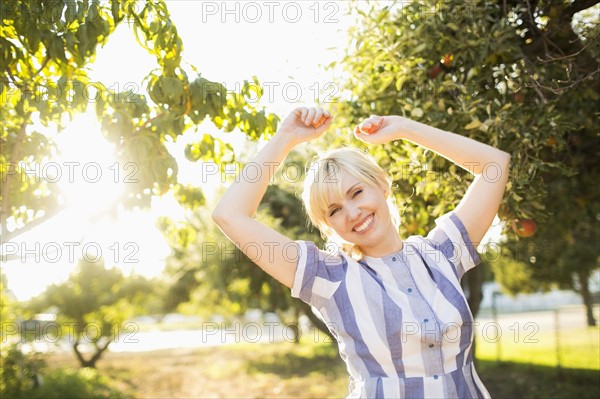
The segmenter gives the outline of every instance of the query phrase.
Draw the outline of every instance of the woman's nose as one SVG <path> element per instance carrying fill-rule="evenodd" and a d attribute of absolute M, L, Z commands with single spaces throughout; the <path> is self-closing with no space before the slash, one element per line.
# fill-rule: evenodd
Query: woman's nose
<path fill-rule="evenodd" d="M 348 210 L 349 221 L 351 222 L 355 222 L 359 220 L 362 212 L 361 213 L 361 209 L 358 207 L 354 207 L 350 206 Z"/>

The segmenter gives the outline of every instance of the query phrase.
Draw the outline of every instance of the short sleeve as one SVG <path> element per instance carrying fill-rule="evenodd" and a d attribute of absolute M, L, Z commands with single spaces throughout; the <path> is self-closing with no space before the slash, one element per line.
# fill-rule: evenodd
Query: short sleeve
<path fill-rule="evenodd" d="M 298 246 L 298 259 L 297 266 L 291 291 L 293 297 L 299 298 L 305 302 L 317 307 L 321 307 L 324 303 L 330 299 L 340 285 L 347 269 L 347 262 L 339 251 L 325 251 L 318 249 L 314 243 L 309 241 L 295 241 Z"/>
<path fill-rule="evenodd" d="M 428 234 L 427 239 L 434 244 L 450 262 L 456 270 L 457 277 L 460 279 L 466 272 L 480 263 L 480 259 L 463 223 L 454 212 L 450 212 L 436 219 L 436 227 Z"/>

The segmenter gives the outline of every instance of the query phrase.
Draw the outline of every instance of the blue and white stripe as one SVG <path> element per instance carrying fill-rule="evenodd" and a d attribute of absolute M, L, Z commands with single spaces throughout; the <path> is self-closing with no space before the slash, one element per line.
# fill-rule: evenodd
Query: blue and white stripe
<path fill-rule="evenodd" d="M 312 242 L 297 241 L 300 255 L 291 294 L 317 308 L 336 336 L 341 356 L 346 363 L 351 380 L 349 397 L 388 398 L 408 397 L 449 398 L 487 398 L 489 394 L 477 375 L 472 363 L 473 320 L 460 284 L 460 278 L 480 261 L 460 219 L 452 212 L 436 220 L 436 226 L 427 237 L 412 236 L 407 239 L 402 250 L 381 258 L 364 257 L 359 263 L 341 251 L 334 254 L 320 250 Z"/>

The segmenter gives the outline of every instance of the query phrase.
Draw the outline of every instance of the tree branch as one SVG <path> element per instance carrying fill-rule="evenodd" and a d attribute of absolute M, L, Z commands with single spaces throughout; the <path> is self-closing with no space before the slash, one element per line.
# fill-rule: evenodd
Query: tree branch
<path fill-rule="evenodd" d="M 582 78 L 572 81 L 568 82 L 564 87 L 557 84 L 561 81 L 556 82 L 556 87 L 547 86 L 540 84 L 537 80 L 533 79 L 534 84 L 530 85 L 526 85 L 526 87 L 533 87 L 540 97 L 543 103 L 547 103 L 543 95 L 539 89 L 540 88 L 545 90 L 551 92 L 556 95 L 562 95 L 566 91 L 571 89 L 584 82 L 593 78 L 593 76 L 600 72 L 600 67 L 595 70 Z"/>
<path fill-rule="evenodd" d="M 79 343 L 80 345 L 79 339 L 76 339 L 72 346 L 77 358 L 79 362 L 81 367 L 85 367 L 87 361 L 85 359 L 79 350 Z"/>
<path fill-rule="evenodd" d="M 39 217 L 27 223 L 21 228 L 14 231 L 10 232 L 6 229 L 4 214 L 2 217 L 2 231 L 0 235 L 2 243 L 7 243 L 24 233 L 42 224 L 50 219 L 59 213 L 62 209 L 58 207 L 53 208 L 55 209 L 47 210 L 44 216 Z M 10 260 L 17 259 L 21 259 L 21 255 L 17 254 L 12 255 L 5 255 L 5 259 Z M 5 201 L 3 196 L 2 206 L 4 206 Z M 9 203 L 7 200 L 6 202 L 8 205 Z M 6 184 L 2 186 L 8 186 Z"/>
<path fill-rule="evenodd" d="M 599 3 L 600 3 L 600 0 L 576 0 L 568 7 L 564 10 L 562 14 L 562 18 L 570 19 L 575 13 L 582 11 L 591 7 Z"/>
<path fill-rule="evenodd" d="M 96 351 L 94 354 L 87 363 L 88 367 L 95 368 L 95 365 L 102 355 L 108 348 L 109 344 L 111 343 L 111 339 L 107 339 L 104 345 L 98 345 L 98 343 L 95 343 Z"/>
<path fill-rule="evenodd" d="M 50 58 L 48 55 L 44 60 L 40 67 L 37 71 L 35 71 L 33 76 L 35 76 L 41 78 L 40 72 L 45 68 L 50 60 Z M 34 83 L 33 87 L 35 90 L 35 85 Z"/>

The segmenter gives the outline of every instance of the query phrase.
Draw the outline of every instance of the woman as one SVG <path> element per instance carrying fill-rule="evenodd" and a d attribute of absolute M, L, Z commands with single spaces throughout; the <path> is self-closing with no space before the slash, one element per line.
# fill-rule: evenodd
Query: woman
<path fill-rule="evenodd" d="M 346 363 L 350 377 L 350 397 L 463 397 L 490 397 L 474 370 L 472 359 L 473 320 L 459 282 L 463 274 L 479 262 L 475 249 L 490 226 L 500 204 L 508 177 L 509 155 L 488 145 L 399 116 L 372 116 L 354 128 L 356 138 L 370 144 L 381 144 L 393 140 L 404 139 L 434 151 L 474 174 L 474 179 L 464 197 L 453 211 L 436 220 L 436 226 L 426 237 L 412 236 L 403 241 L 397 230 L 397 213 L 391 203 L 391 179 L 367 156 L 353 149 L 337 149 L 313 164 L 306 178 L 303 199 L 311 220 L 328 238 L 341 244 L 341 250 L 330 252 L 321 251 L 311 242 L 293 241 L 252 218 L 277 167 L 296 145 L 320 137 L 331 124 L 332 116 L 321 108 L 296 108 L 282 123 L 278 131 L 253 160 L 252 167 L 260 170 L 259 178 L 251 181 L 238 180 L 228 189 L 213 213 L 213 218 L 227 236 L 264 270 L 292 290 L 292 294 L 319 310 L 338 342 L 341 357 Z"/>

